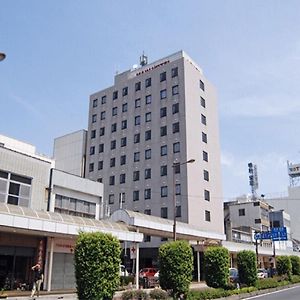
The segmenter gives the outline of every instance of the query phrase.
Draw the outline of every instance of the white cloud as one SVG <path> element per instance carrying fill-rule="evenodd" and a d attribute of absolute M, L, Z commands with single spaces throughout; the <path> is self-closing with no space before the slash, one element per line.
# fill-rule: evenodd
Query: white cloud
<path fill-rule="evenodd" d="M 23 98 L 19 96 L 15 95 L 10 95 L 10 96 L 16 103 L 20 105 L 30 113 L 33 115 L 34 115 L 39 118 L 43 118 L 43 114 L 36 108 L 36 106 L 28 101 L 27 101 Z"/>
<path fill-rule="evenodd" d="M 226 91 L 226 96 L 225 101 L 220 101 L 220 106 L 221 112 L 224 116 L 261 117 L 288 116 L 294 114 L 299 114 L 300 110 L 300 103 L 299 98 L 300 88 L 299 84 L 300 72 L 300 41 L 292 50 L 291 52 L 281 57 L 272 58 L 268 58 L 264 61 L 258 61 L 252 65 L 246 64 L 241 71 L 238 78 L 238 82 L 233 83 L 230 87 L 231 91 Z"/>
<path fill-rule="evenodd" d="M 286 95 L 269 95 L 268 96 L 258 95 L 252 96 L 236 99 L 226 103 L 227 104 L 220 105 L 221 112 L 224 116 L 228 115 L 232 116 L 253 117 L 267 117 L 286 116 L 300 113 L 300 103 L 299 99 L 293 98 Z"/>

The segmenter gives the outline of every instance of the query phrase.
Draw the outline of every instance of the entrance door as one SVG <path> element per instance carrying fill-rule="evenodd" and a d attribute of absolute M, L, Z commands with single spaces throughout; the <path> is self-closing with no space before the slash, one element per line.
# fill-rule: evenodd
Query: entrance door
<path fill-rule="evenodd" d="M 74 259 L 74 255 L 72 254 L 60 253 L 54 253 L 53 256 L 53 266 L 51 287 L 53 290 L 60 289 L 74 289 L 75 287 L 75 280 Z"/>
<path fill-rule="evenodd" d="M 11 289 L 23 288 L 28 289 L 30 284 L 30 276 L 32 272 L 31 269 L 35 252 L 35 248 L 24 247 L 4 246 L 0 246 L 0 288 Z"/>

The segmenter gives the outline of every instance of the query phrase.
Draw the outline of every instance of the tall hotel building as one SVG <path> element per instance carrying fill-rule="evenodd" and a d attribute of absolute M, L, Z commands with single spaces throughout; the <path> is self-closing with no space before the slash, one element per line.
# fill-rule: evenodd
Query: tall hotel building
<path fill-rule="evenodd" d="M 146 57 L 142 56 L 140 66 L 116 75 L 114 79 L 114 85 L 91 95 L 90 99 L 87 149 L 86 177 L 104 183 L 104 207 L 113 212 L 121 207 L 127 209 L 164 218 L 174 219 L 174 199 L 176 203 L 177 220 L 197 226 L 201 230 L 223 234 L 223 205 L 221 183 L 220 153 L 217 102 L 215 90 L 211 83 L 205 78 L 201 69 L 185 52 L 181 51 L 147 65 Z M 191 159 L 195 159 L 195 163 L 185 163 Z"/>

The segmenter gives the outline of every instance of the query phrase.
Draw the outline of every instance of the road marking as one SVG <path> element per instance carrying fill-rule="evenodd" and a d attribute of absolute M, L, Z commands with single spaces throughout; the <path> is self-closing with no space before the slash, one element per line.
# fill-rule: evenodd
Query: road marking
<path fill-rule="evenodd" d="M 294 286 L 296 287 L 292 287 L 276 291 L 267 293 L 265 294 L 257 295 L 252 297 L 246 298 L 244 298 L 244 300 L 253 299 L 261 297 L 268 295 L 269 295 L 282 292 L 288 290 L 292 289 L 299 288 L 300 286 Z"/>

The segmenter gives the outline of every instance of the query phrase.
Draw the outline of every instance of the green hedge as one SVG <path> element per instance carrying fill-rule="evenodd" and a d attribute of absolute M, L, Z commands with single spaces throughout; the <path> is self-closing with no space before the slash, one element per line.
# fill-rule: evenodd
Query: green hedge
<path fill-rule="evenodd" d="M 300 275 L 300 257 L 298 256 L 293 256 L 295 255 L 291 256 L 290 255 L 290 259 L 292 266 L 292 274 L 295 275 Z"/>
<path fill-rule="evenodd" d="M 276 268 L 279 276 L 280 275 L 287 275 L 290 279 L 290 277 L 292 273 L 292 266 L 291 261 L 289 256 L 277 256 L 276 261 Z"/>
<path fill-rule="evenodd" d="M 75 273 L 78 299 L 93 300 L 111 299 L 118 287 L 120 282 L 119 270 L 120 260 L 120 255 L 121 251 L 119 242 L 116 238 L 109 234 L 105 234 L 100 232 L 86 233 L 81 232 L 76 242 L 74 255 L 75 261 Z"/>
<path fill-rule="evenodd" d="M 130 290 L 123 292 L 121 298 L 122 296 L 122 300 L 130 300 L 134 299 L 145 300 L 149 299 L 149 296 L 147 292 L 143 290 Z"/>
<path fill-rule="evenodd" d="M 215 289 L 211 288 L 202 290 L 193 290 L 189 292 L 187 296 L 187 300 L 199 300 L 214 299 L 231 296 L 232 295 L 236 295 L 245 293 L 249 293 L 265 289 L 274 288 L 287 285 L 291 283 L 300 283 L 300 276 L 292 276 L 290 281 L 284 280 L 280 277 L 270 278 L 260 280 L 256 283 L 256 287 L 247 287 L 239 289 L 229 290 L 219 289 Z"/>
<path fill-rule="evenodd" d="M 185 294 L 188 292 L 190 284 L 192 279 L 193 265 L 193 254 L 191 246 L 185 241 L 175 241 L 162 244 L 159 249 L 159 268 L 160 266 L 159 280 L 160 286 L 165 290 L 170 290 L 173 297 L 175 297 L 182 293 Z"/>
<path fill-rule="evenodd" d="M 198 300 L 215 299 L 225 297 L 229 297 L 229 296 L 252 292 L 257 290 L 257 288 L 253 287 L 247 287 L 245 288 L 232 290 L 216 289 L 210 288 L 212 289 L 196 290 L 190 291 L 187 296 L 187 300 Z"/>
<path fill-rule="evenodd" d="M 157 288 L 156 288 L 152 290 L 151 290 L 149 294 L 150 298 L 153 299 L 160 300 L 164 300 L 169 299 L 169 294 L 165 291 L 161 289 Z"/>
<path fill-rule="evenodd" d="M 222 247 L 209 247 L 204 254 L 205 275 L 205 279 L 208 286 L 216 288 L 224 288 L 228 285 L 229 273 L 229 252 L 226 248 Z"/>
<path fill-rule="evenodd" d="M 256 260 L 256 256 L 255 252 L 248 250 L 242 250 L 244 251 L 240 251 L 237 255 L 237 263 L 239 275 L 239 282 L 248 286 L 255 286 L 255 285 L 257 281 L 257 273 Z"/>

